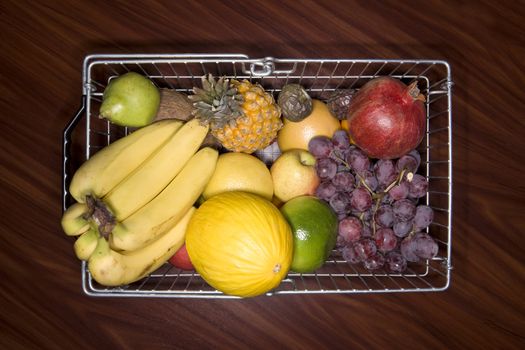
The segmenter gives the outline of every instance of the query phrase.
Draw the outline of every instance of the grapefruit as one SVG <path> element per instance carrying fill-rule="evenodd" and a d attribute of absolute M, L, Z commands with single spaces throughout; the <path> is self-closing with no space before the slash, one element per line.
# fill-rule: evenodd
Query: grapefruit
<path fill-rule="evenodd" d="M 264 162 L 251 154 L 230 152 L 222 154 L 219 156 L 214 174 L 204 190 L 202 195 L 204 199 L 208 199 L 220 193 L 232 191 L 242 191 L 256 194 L 271 201 L 273 194 L 273 181 L 270 171 Z"/>
<path fill-rule="evenodd" d="M 313 106 L 312 112 L 304 119 L 298 122 L 294 122 L 284 119 L 284 124 L 278 134 L 278 144 L 282 153 L 291 149 L 299 149 L 308 150 L 308 143 L 313 137 L 323 135 L 331 138 L 336 130 L 340 129 L 341 125 L 338 119 L 331 114 L 326 104 L 319 100 L 312 100 Z"/>
<path fill-rule="evenodd" d="M 301 196 L 293 199 L 287 202 L 281 207 L 281 211 L 290 225 L 293 235 L 293 256 L 290 270 L 301 273 L 310 273 L 322 266 L 330 254 L 336 243 L 338 231 L 338 220 L 336 215 L 329 205 L 314 196 Z"/>

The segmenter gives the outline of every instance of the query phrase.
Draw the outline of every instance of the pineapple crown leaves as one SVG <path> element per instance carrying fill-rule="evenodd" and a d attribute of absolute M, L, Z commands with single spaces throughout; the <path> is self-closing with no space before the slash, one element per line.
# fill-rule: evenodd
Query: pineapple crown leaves
<path fill-rule="evenodd" d="M 234 123 L 236 119 L 244 115 L 243 110 L 241 106 L 244 101 L 243 95 L 239 94 L 237 88 L 231 84 L 229 79 L 222 77 L 217 80 L 210 74 L 201 77 L 202 88 L 194 87 L 193 92 L 189 97 L 193 103 L 194 109 L 192 114 L 202 122 L 211 124 L 214 127 L 220 128 L 226 125 Z"/>

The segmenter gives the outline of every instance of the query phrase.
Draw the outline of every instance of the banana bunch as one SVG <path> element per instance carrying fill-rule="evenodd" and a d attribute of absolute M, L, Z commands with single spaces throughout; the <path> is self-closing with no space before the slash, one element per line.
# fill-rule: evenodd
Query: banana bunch
<path fill-rule="evenodd" d="M 74 250 L 77 257 L 88 262 L 88 268 L 93 278 L 101 284 L 108 286 L 128 284 L 143 278 L 167 261 L 184 243 L 186 226 L 194 210 L 194 205 L 215 171 L 218 153 L 215 149 L 201 146 L 208 132 L 208 126 L 201 125 L 196 118 L 185 123 L 177 120 L 169 119 L 159 121 L 137 130 L 102 149 L 82 165 L 73 176 L 69 190 L 76 202 L 65 211 L 60 224 L 67 236 L 78 236 L 74 244 Z"/>

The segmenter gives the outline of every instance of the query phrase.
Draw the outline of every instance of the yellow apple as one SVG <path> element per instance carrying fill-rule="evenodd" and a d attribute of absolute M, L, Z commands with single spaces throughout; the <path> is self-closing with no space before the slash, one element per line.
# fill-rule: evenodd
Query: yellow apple
<path fill-rule="evenodd" d="M 278 201 L 283 203 L 288 201 L 293 198 L 304 195 L 313 195 L 320 182 L 316 172 L 315 166 L 316 160 L 314 156 L 307 151 L 300 149 L 292 149 L 281 154 L 275 161 L 270 170 L 272 177 L 274 189 L 274 195 Z"/>

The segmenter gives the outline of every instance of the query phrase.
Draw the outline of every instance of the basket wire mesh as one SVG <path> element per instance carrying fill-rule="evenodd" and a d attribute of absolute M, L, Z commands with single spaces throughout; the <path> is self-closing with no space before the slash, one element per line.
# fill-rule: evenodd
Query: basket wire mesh
<path fill-rule="evenodd" d="M 407 270 L 401 274 L 388 273 L 385 269 L 372 272 L 346 262 L 335 249 L 324 265 L 313 273 L 303 274 L 290 272 L 277 288 L 266 295 L 309 294 L 328 294 L 443 291 L 449 287 L 451 278 L 452 166 L 451 90 L 452 86 L 450 67 L 446 61 L 436 60 L 292 59 L 271 58 L 252 59 L 244 55 L 231 54 L 201 55 L 192 54 L 166 55 L 92 55 L 85 58 L 83 68 L 83 106 L 64 131 L 63 210 L 71 201 L 67 187 L 73 172 L 71 148 L 73 132 L 81 119 L 85 118 L 85 142 L 83 146 L 86 160 L 104 146 L 133 131 L 127 128 L 118 127 L 98 118 L 98 110 L 102 101 L 103 92 L 109 81 L 131 70 L 148 76 L 158 88 L 171 88 L 189 94 L 193 86 L 199 86 L 201 77 L 209 73 L 214 75 L 257 82 L 276 97 L 282 87 L 289 83 L 300 83 L 313 98 L 325 100 L 330 92 L 340 89 L 358 89 L 368 81 L 379 76 L 390 76 L 399 79 L 408 84 L 416 79 L 421 92 L 426 96 L 427 126 L 426 134 L 418 149 L 423 157 L 419 172 L 429 180 L 429 188 L 424 202 L 435 210 L 434 221 L 426 231 L 438 241 L 440 251 L 435 258 L 419 263 L 410 263 Z M 85 293 L 92 296 L 212 298 L 236 298 L 224 294 L 210 287 L 196 271 L 182 271 L 167 263 L 156 271 L 140 281 L 125 286 L 109 288 L 99 285 L 90 276 L 87 264 L 82 262 L 82 285 Z M 264 150 L 259 151 L 255 154 L 269 165 L 280 155 L 278 144 L 274 143 Z"/>

